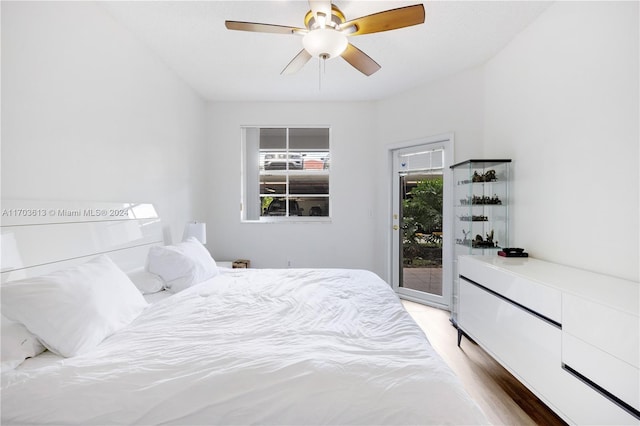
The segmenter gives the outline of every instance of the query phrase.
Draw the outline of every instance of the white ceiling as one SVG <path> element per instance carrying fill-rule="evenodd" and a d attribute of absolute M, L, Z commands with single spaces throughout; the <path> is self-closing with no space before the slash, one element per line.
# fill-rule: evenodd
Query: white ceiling
<path fill-rule="evenodd" d="M 248 21 L 299 27 L 304 27 L 303 18 L 309 8 L 307 0 L 267 0 L 257 1 L 238 0 L 234 1 L 130 1 L 101 3 L 114 18 L 138 37 L 205 99 L 215 101 L 361 101 L 382 99 L 432 80 L 484 63 L 499 51 L 549 6 L 550 2 L 530 1 L 425 1 L 426 24 L 385 32 L 351 37 L 350 42 L 365 52 L 383 67 L 369 78 L 362 74 L 341 58 L 327 60 L 324 74 L 320 75 L 318 60 L 313 59 L 297 74 L 284 76 L 279 73 L 302 48 L 301 36 L 233 31 L 225 29 L 224 20 Z M 334 4 L 342 10 L 347 20 L 389 9 L 415 4 L 415 1 L 359 0 L 335 0 Z"/>

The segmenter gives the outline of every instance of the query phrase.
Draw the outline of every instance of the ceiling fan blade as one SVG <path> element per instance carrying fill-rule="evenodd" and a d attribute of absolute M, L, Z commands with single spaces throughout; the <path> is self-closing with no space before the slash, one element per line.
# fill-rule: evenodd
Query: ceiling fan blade
<path fill-rule="evenodd" d="M 350 35 L 359 35 L 380 32 L 397 29 L 424 23 L 425 19 L 425 10 L 422 3 L 417 5 L 409 6 L 385 11 L 350 20 L 340 25 L 340 29 L 345 31 Z"/>
<path fill-rule="evenodd" d="M 301 69 L 312 57 L 304 48 L 303 50 L 298 53 L 282 71 L 281 75 L 291 74 L 295 73 Z"/>
<path fill-rule="evenodd" d="M 377 71 L 382 67 L 377 63 L 373 59 L 356 47 L 349 43 L 345 51 L 341 55 L 348 63 L 361 72 L 366 75 L 369 76 Z"/>
<path fill-rule="evenodd" d="M 254 32 L 285 34 L 307 33 L 307 29 L 285 26 L 269 24 L 235 21 L 225 21 L 225 25 L 227 29 Z"/>

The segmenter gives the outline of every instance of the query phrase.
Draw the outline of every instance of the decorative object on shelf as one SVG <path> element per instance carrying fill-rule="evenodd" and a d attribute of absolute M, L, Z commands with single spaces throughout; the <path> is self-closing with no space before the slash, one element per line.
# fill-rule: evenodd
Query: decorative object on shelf
<path fill-rule="evenodd" d="M 528 257 L 528 253 L 524 252 L 524 248 L 504 248 L 496 253 L 500 256 L 507 257 Z"/>
<path fill-rule="evenodd" d="M 474 182 L 492 182 L 497 180 L 495 170 L 489 170 L 487 171 L 481 175 L 476 172 L 475 171 L 472 180 Z"/>
<path fill-rule="evenodd" d="M 234 261 L 233 260 L 232 267 L 235 269 L 243 269 L 250 268 L 250 260 L 246 259 L 238 259 Z"/>
<path fill-rule="evenodd" d="M 456 243 L 460 245 L 467 246 L 471 247 L 471 241 L 468 237 L 471 232 L 472 231 L 466 231 L 463 229 L 462 228 L 462 232 L 464 236 L 463 239 L 456 239 Z"/>
<path fill-rule="evenodd" d="M 473 172 L 471 179 L 467 179 L 458 181 L 458 185 L 462 185 L 472 183 L 476 183 L 493 182 L 497 181 L 496 170 L 489 170 L 484 173 L 480 174 L 476 171 Z"/>
<path fill-rule="evenodd" d="M 462 230 L 464 237 L 463 239 L 456 239 L 457 244 L 474 248 L 498 248 L 498 241 L 494 241 L 494 231 L 492 230 L 486 234 L 486 239 L 479 234 L 477 234 L 473 240 L 469 240 L 469 235 L 472 231 L 468 231 Z"/>
<path fill-rule="evenodd" d="M 459 216 L 460 220 L 463 221 L 488 221 L 488 217 L 484 215 L 470 215 L 472 216 L 467 215 L 466 215 Z"/>
<path fill-rule="evenodd" d="M 480 235 L 478 233 L 472 243 L 472 247 L 477 248 L 495 248 L 499 246 L 497 241 L 494 242 L 494 231 L 493 228 L 490 232 L 486 234 L 486 240 Z"/>
<path fill-rule="evenodd" d="M 500 205 L 503 203 L 498 196 L 494 194 L 495 195 L 491 197 L 487 196 L 480 196 L 474 195 L 465 199 L 461 199 L 460 202 L 461 205 Z"/>
<path fill-rule="evenodd" d="M 206 223 L 193 221 L 195 222 L 190 222 L 186 224 L 185 229 L 183 235 L 183 241 L 185 241 L 191 237 L 195 237 L 201 244 L 206 244 Z"/>

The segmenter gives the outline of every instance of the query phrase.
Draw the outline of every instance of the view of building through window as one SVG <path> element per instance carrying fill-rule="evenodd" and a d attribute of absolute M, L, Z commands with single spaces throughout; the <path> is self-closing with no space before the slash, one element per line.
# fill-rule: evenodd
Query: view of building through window
<path fill-rule="evenodd" d="M 243 129 L 244 142 L 243 146 L 244 170 L 244 202 L 243 219 L 248 220 L 260 220 L 265 218 L 284 217 L 329 217 L 329 177 L 330 167 L 329 128 L 248 128 Z"/>

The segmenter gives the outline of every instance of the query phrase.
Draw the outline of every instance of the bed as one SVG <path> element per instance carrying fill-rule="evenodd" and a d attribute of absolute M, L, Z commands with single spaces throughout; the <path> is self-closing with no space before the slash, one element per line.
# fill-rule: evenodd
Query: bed
<path fill-rule="evenodd" d="M 122 285 L 116 303 L 131 305 L 125 325 L 104 332 L 105 338 L 77 352 L 66 347 L 67 334 L 59 345 L 43 331 L 42 340 L 49 349 L 2 371 L 2 424 L 136 424 L 223 425 L 252 424 L 295 425 L 328 424 L 487 424 L 487 420 L 455 376 L 429 344 L 425 335 L 404 309 L 394 291 L 375 274 L 362 270 L 334 269 L 231 269 L 215 267 L 215 275 L 175 290 L 142 295 L 130 271 L 122 271 L 112 251 L 89 254 L 61 271 L 44 274 L 69 277 L 68 269 L 84 271 L 84 281 L 90 281 L 103 270 L 110 280 L 95 279 L 96 286 L 117 281 Z M 19 324 L 21 307 L 7 305 L 4 299 L 16 301 L 15 293 L 25 298 L 23 289 L 11 290 L 26 282 L 6 279 L 3 285 L 3 313 Z M 166 246 L 155 241 L 131 244 L 139 252 L 150 252 L 172 249 L 187 243 Z M 74 325 L 71 334 L 85 325 Z M 41 310 L 55 309 L 46 304 Z"/>

